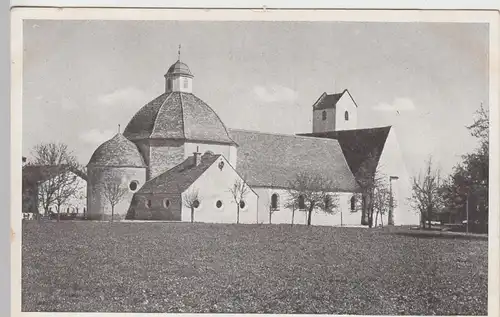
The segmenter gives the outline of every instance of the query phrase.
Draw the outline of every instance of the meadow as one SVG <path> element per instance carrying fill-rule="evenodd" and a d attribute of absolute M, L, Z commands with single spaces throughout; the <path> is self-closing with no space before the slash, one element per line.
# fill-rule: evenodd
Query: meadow
<path fill-rule="evenodd" d="M 378 229 L 315 227 L 282 225 L 233 225 L 190 223 L 80 222 L 23 222 L 22 271 L 22 311 L 37 311 L 215 313 L 309 313 L 336 314 L 487 315 L 487 264 L 488 242 L 483 239 L 459 239 L 441 236 L 404 234 L 404 229 Z"/>

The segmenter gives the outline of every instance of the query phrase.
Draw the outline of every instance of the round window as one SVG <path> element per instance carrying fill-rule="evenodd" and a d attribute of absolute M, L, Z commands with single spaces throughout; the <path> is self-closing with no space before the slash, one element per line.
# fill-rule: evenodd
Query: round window
<path fill-rule="evenodd" d="M 130 182 L 129 187 L 130 190 L 132 191 L 136 191 L 138 187 L 138 181 L 133 180 L 135 181 Z"/>
<path fill-rule="evenodd" d="M 245 201 L 241 200 L 239 204 L 240 208 L 240 209 L 244 209 L 246 206 L 246 205 Z"/>
<path fill-rule="evenodd" d="M 164 198 L 163 203 L 164 208 L 169 208 L 170 204 L 170 203 L 169 199 L 165 199 Z"/>
<path fill-rule="evenodd" d="M 193 205 L 194 208 L 198 208 L 200 205 L 200 204 L 199 200 L 195 200 L 192 205 Z"/>
<path fill-rule="evenodd" d="M 146 206 L 147 208 L 151 208 L 152 204 L 151 200 L 148 199 L 146 202 Z"/>
<path fill-rule="evenodd" d="M 218 200 L 216 203 L 216 207 L 220 209 L 221 207 L 222 209 L 223 204 L 221 200 Z"/>

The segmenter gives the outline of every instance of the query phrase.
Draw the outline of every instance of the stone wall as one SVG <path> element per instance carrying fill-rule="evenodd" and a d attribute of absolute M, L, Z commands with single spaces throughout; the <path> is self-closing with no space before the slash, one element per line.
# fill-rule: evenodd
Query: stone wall
<path fill-rule="evenodd" d="M 184 161 L 185 157 L 184 145 L 184 141 L 180 140 L 149 140 L 149 168 L 147 178 L 148 180 L 157 176 L 168 170 Z"/>

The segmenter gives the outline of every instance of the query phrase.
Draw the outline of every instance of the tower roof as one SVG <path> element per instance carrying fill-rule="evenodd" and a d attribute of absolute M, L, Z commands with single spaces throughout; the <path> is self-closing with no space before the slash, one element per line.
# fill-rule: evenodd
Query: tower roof
<path fill-rule="evenodd" d="M 191 72 L 188 66 L 184 63 L 179 60 L 178 60 L 172 65 L 171 65 L 167 72 L 166 76 L 180 75 L 190 77 L 194 77 Z"/>
<path fill-rule="evenodd" d="M 117 133 L 114 137 L 100 145 L 93 154 L 88 164 L 89 165 L 97 166 L 120 167 L 146 167 L 142 157 L 136 145 L 125 137 L 120 133 Z"/>
<path fill-rule="evenodd" d="M 232 144 L 236 143 L 229 137 L 226 127 L 212 108 L 200 99 L 191 93 L 179 92 L 171 92 L 162 94 L 141 108 L 130 121 L 124 131 L 124 136 L 130 140 L 153 139 L 177 139 L 193 141 L 202 141 L 226 144 Z"/>

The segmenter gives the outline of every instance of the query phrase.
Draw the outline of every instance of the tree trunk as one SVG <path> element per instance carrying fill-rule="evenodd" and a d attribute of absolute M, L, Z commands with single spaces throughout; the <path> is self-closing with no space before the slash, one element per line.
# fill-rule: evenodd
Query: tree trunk
<path fill-rule="evenodd" d="M 381 220 L 381 226 L 384 227 L 383 219 L 383 215 L 382 213 L 380 218 Z"/>
<path fill-rule="evenodd" d="M 272 210 L 270 207 L 269 212 L 269 224 L 273 223 L 272 222 Z"/>
<path fill-rule="evenodd" d="M 378 220 L 379 212 L 377 209 L 375 220 L 375 226 L 376 228 L 378 224 Z"/>
<path fill-rule="evenodd" d="M 57 222 L 60 222 L 60 207 L 58 204 L 57 209 Z"/>
<path fill-rule="evenodd" d="M 237 224 L 239 224 L 239 219 L 240 211 L 239 204 L 237 204 Z"/>
<path fill-rule="evenodd" d="M 191 209 L 191 223 L 195 222 L 194 221 L 194 207 L 189 208 Z"/>
<path fill-rule="evenodd" d="M 112 207 L 111 222 L 113 222 L 114 218 L 114 207 L 112 204 L 111 208 Z"/>
<path fill-rule="evenodd" d="M 295 209 L 296 208 L 292 207 L 292 219 L 291 223 L 292 227 L 294 223 L 294 215 Z"/>
<path fill-rule="evenodd" d="M 310 226 L 311 224 L 312 212 L 312 208 L 310 208 L 310 210 L 308 212 L 307 225 Z"/>

